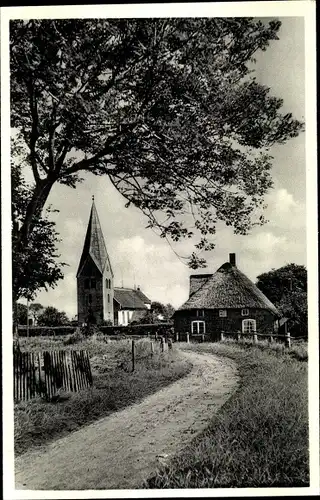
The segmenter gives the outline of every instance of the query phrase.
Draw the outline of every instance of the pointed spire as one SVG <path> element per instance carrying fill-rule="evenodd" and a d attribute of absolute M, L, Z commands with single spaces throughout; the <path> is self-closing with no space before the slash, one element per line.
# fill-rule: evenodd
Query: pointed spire
<path fill-rule="evenodd" d="M 106 263 L 109 262 L 110 269 L 111 268 L 109 259 L 100 223 L 97 211 L 94 201 L 94 196 L 92 196 L 92 204 L 89 221 L 82 253 L 78 269 L 78 275 L 81 270 L 88 256 L 90 256 L 94 262 L 101 273 L 103 273 Z"/>

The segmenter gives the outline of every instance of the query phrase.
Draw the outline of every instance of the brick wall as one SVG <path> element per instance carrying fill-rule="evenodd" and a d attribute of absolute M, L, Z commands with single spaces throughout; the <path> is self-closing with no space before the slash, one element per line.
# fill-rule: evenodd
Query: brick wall
<path fill-rule="evenodd" d="M 211 336 L 213 340 L 219 340 L 221 331 L 231 332 L 242 331 L 242 319 L 255 319 L 257 332 L 264 333 L 269 333 L 273 332 L 275 316 L 267 310 L 257 309 L 249 309 L 249 316 L 241 316 L 241 309 L 227 309 L 227 317 L 219 317 L 219 309 L 215 310 L 204 310 L 204 316 L 197 316 L 196 310 L 177 311 L 174 318 L 174 327 L 176 332 L 191 332 L 191 321 L 205 321 L 206 334 Z"/>
<path fill-rule="evenodd" d="M 103 318 L 103 284 L 102 275 L 89 258 L 77 280 L 77 291 L 78 313 L 78 320 L 81 325 L 84 322 L 88 314 L 89 304 L 89 295 L 91 295 L 91 302 L 90 306 L 95 317 L 97 323 L 101 322 Z M 94 279 L 96 283 L 96 288 L 91 288 L 91 280 L 90 283 L 90 288 L 86 288 L 85 285 L 87 279 Z"/>

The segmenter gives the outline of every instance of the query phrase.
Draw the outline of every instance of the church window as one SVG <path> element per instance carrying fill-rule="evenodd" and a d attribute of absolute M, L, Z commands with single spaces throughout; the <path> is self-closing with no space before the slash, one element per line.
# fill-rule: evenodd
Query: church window
<path fill-rule="evenodd" d="M 92 289 L 96 289 L 96 280 L 95 279 L 91 279 L 91 287 Z"/>
<path fill-rule="evenodd" d="M 108 303 L 110 303 L 110 294 L 108 294 Z"/>
<path fill-rule="evenodd" d="M 89 289 L 90 281 L 88 278 L 86 280 L 85 278 L 84 285 L 85 289 Z"/>

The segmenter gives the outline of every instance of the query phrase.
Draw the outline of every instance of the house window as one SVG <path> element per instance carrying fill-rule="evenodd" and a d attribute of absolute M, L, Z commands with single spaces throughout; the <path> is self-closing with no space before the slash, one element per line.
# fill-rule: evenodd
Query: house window
<path fill-rule="evenodd" d="M 196 315 L 199 317 L 204 317 L 204 310 L 197 310 Z"/>
<path fill-rule="evenodd" d="M 92 289 L 96 289 L 96 280 L 95 279 L 91 279 L 91 287 Z"/>
<path fill-rule="evenodd" d="M 89 289 L 90 285 L 90 281 L 87 277 L 87 279 L 85 279 L 84 284 L 85 289 Z"/>
<path fill-rule="evenodd" d="M 246 319 L 242 321 L 242 333 L 247 333 L 247 334 L 256 332 L 256 320 L 252 319 Z"/>
<path fill-rule="evenodd" d="M 124 325 L 125 322 L 125 311 L 122 311 L 122 321 Z"/>
<path fill-rule="evenodd" d="M 227 317 L 227 310 L 225 309 L 221 310 L 219 310 L 219 317 Z"/>
<path fill-rule="evenodd" d="M 204 334 L 205 332 L 205 322 L 203 321 L 192 321 L 191 324 L 191 333 L 194 334 Z"/>
<path fill-rule="evenodd" d="M 249 309 L 245 308 L 241 310 L 241 315 L 244 316 L 249 316 Z"/>

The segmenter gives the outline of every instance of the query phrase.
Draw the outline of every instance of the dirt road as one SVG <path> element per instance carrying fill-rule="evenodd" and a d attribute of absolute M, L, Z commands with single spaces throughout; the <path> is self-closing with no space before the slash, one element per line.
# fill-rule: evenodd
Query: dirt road
<path fill-rule="evenodd" d="M 16 489 L 45 490 L 130 489 L 141 487 L 143 481 L 155 471 L 159 465 L 176 453 L 182 450 L 195 434 L 203 429 L 207 423 L 237 387 L 238 377 L 235 365 L 232 361 L 207 354 L 199 354 L 189 351 L 184 353 L 192 362 L 193 368 L 189 375 L 145 399 L 141 403 L 135 404 L 98 421 L 50 444 L 43 449 L 25 453 L 16 459 L 15 468 Z"/>

